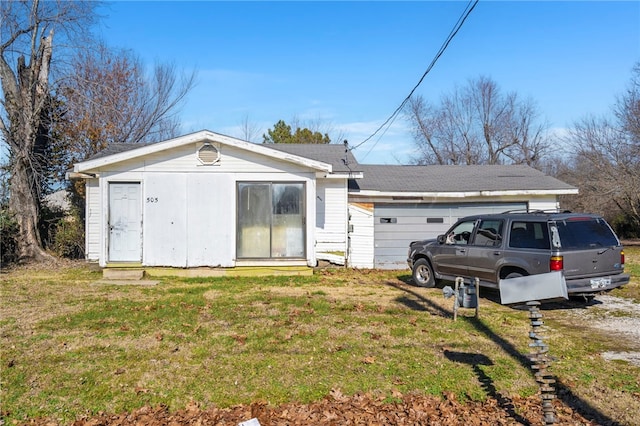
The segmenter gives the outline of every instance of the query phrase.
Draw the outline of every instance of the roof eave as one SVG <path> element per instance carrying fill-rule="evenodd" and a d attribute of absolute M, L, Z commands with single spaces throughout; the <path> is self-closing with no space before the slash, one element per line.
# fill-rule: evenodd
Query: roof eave
<path fill-rule="evenodd" d="M 447 192 L 410 192 L 388 191 L 362 190 L 364 191 L 349 191 L 350 195 L 366 197 L 392 197 L 415 198 L 454 198 L 477 197 L 504 196 L 533 195 L 559 195 L 578 194 L 578 188 L 568 188 L 564 189 L 553 189 L 543 190 L 539 189 L 533 190 L 515 190 L 469 191 Z"/>
<path fill-rule="evenodd" d="M 331 179 L 363 179 L 363 172 L 343 172 L 323 173 L 319 172 L 315 174 L 317 177 Z"/>

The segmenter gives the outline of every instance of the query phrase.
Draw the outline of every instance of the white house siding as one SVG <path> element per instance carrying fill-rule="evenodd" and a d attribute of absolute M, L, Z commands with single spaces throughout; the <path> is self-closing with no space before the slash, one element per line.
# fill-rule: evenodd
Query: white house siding
<path fill-rule="evenodd" d="M 555 210 L 559 208 L 559 203 L 555 196 L 542 197 L 529 200 L 529 210 Z"/>
<path fill-rule="evenodd" d="M 349 251 L 348 266 L 355 268 L 374 268 L 374 240 L 373 205 L 363 205 L 349 204 Z"/>
<path fill-rule="evenodd" d="M 213 165 L 202 165 L 197 157 L 197 151 L 204 144 L 200 143 L 194 143 L 169 150 L 158 152 L 109 166 L 109 171 L 114 172 L 167 172 L 174 173 L 178 172 L 201 173 L 250 173 L 254 174 L 265 173 L 308 173 L 309 169 L 301 165 L 293 164 L 289 162 L 281 161 L 248 151 L 226 145 L 220 146 L 213 144 L 221 153 L 220 161 Z"/>
<path fill-rule="evenodd" d="M 230 204 L 229 200 L 235 200 L 235 185 L 230 175 L 210 174 L 188 175 L 187 184 L 187 225 L 187 241 L 189 241 L 187 257 L 187 267 L 201 266 L 206 265 L 227 267 L 234 265 L 236 243 L 235 232 L 235 202 Z"/>
<path fill-rule="evenodd" d="M 221 267 L 236 267 L 236 182 L 242 181 L 265 182 L 304 182 L 307 194 L 306 263 L 314 267 L 316 262 L 314 250 L 316 204 L 310 201 L 316 199 L 315 171 L 300 165 L 267 157 L 233 147 L 222 146 L 220 163 L 204 166 L 197 160 L 197 148 L 203 144 L 192 144 L 174 149 L 96 169 L 100 177 L 100 188 L 95 187 L 94 181 L 90 184 L 105 208 L 98 207 L 99 214 L 95 214 L 95 221 L 87 224 L 87 241 L 98 240 L 99 253 L 94 249 L 92 256 L 99 259 L 102 266 L 108 265 L 107 253 L 108 201 L 109 182 L 140 182 L 142 186 L 142 209 L 143 223 L 142 240 L 143 266 L 192 267 L 202 266 Z M 341 181 L 345 194 L 343 198 L 346 205 L 346 183 Z M 328 217 L 333 220 L 332 208 Z M 276 262 L 289 262 L 285 259 Z"/>
<path fill-rule="evenodd" d="M 194 267 L 199 266 L 232 266 L 235 252 L 234 217 L 235 186 L 229 175 L 215 173 L 147 173 L 144 179 L 144 198 L 143 261 L 145 265 L 152 266 Z"/>
<path fill-rule="evenodd" d="M 86 179 L 86 192 L 85 215 L 86 224 L 85 243 L 85 256 L 88 261 L 98 261 L 100 257 L 102 236 L 101 219 L 102 215 L 99 179 Z"/>
<path fill-rule="evenodd" d="M 318 179 L 316 182 L 316 200 L 315 204 L 316 208 L 316 242 L 315 249 L 317 253 L 340 252 L 346 254 L 347 207 L 347 192 L 345 180 L 327 179 Z"/>

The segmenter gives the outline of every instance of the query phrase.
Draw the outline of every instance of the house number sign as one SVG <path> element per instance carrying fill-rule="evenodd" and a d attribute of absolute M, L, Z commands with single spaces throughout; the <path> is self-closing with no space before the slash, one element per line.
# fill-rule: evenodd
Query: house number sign
<path fill-rule="evenodd" d="M 158 203 L 159 201 L 158 197 L 147 197 L 146 200 L 147 203 Z"/>

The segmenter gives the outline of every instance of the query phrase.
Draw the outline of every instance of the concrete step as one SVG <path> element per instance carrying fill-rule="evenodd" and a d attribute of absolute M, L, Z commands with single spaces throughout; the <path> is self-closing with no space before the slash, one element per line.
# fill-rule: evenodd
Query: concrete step
<path fill-rule="evenodd" d="M 145 271 L 142 269 L 130 269 L 108 268 L 104 268 L 103 271 L 103 278 L 109 280 L 140 280 L 144 277 Z"/>

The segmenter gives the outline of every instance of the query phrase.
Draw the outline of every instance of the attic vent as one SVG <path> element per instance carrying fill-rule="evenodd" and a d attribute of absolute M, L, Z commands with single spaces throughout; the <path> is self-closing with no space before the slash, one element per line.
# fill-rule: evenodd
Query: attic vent
<path fill-rule="evenodd" d="M 204 165 L 212 165 L 219 161 L 220 157 L 220 153 L 216 147 L 209 143 L 205 143 L 198 151 L 197 154 L 199 161 Z"/>

